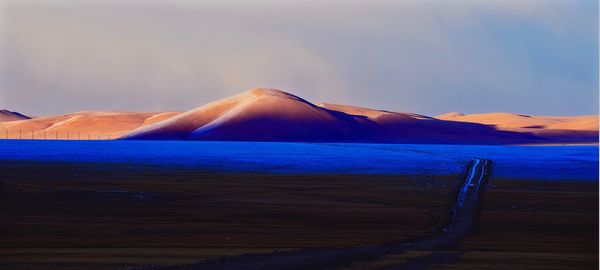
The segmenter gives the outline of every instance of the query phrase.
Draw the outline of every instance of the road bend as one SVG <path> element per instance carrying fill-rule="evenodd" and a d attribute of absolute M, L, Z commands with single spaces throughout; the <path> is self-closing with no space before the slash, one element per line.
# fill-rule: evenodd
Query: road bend
<path fill-rule="evenodd" d="M 282 270 L 331 269 L 350 265 L 354 263 L 376 260 L 384 255 L 401 253 L 408 250 L 434 250 L 453 246 L 470 233 L 478 217 L 478 209 L 481 203 L 480 198 L 487 182 L 490 161 L 486 159 L 474 159 L 469 168 L 467 175 L 458 192 L 456 201 L 450 213 L 450 219 L 447 225 L 440 233 L 410 242 L 402 242 L 398 241 L 376 246 L 341 248 L 323 248 L 276 252 L 265 254 L 247 254 L 231 257 L 216 258 L 196 263 L 162 269 L 181 269 L 190 270 L 194 269 L 211 270 L 247 270 L 270 269 Z M 136 269 L 145 269 L 141 267 Z"/>
<path fill-rule="evenodd" d="M 479 215 L 478 210 L 480 206 L 480 196 L 487 182 L 488 172 L 490 161 L 485 159 L 475 159 L 458 193 L 457 200 L 452 210 L 451 217 L 448 225 L 443 229 L 441 234 L 404 244 L 406 249 L 433 249 L 451 246 L 469 234 Z"/>

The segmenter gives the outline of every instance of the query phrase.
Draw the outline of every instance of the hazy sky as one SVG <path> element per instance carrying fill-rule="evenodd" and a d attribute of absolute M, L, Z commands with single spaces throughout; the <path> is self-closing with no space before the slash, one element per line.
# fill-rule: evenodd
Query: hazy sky
<path fill-rule="evenodd" d="M 0 107 L 28 114 L 41 115 L 96 109 L 139 111 L 186 110 L 255 87 L 279 88 L 316 102 L 343 103 L 399 111 L 407 111 L 431 115 L 454 111 L 469 113 L 503 111 L 533 114 L 568 115 L 598 113 L 598 1 L 550 0 L 444 1 L 440 0 L 390 1 L 337 0 L 271 1 L 216 0 L 208 1 L 60 1 L 0 0 Z"/>

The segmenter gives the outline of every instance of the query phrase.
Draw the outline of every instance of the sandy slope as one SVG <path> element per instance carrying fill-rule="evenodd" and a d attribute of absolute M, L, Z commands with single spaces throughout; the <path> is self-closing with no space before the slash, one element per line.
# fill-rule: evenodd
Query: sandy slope
<path fill-rule="evenodd" d="M 570 141 L 568 140 L 588 142 L 598 141 L 598 129 L 599 119 L 598 115 L 572 116 L 539 116 L 508 113 L 463 114 L 455 112 L 436 116 L 435 118 L 443 120 L 476 123 L 491 125 L 500 130 L 514 131 L 519 132 L 528 132 L 551 140 Z"/>
<path fill-rule="evenodd" d="M 158 123 L 142 127 L 124 136 L 123 139 L 163 139 L 208 140 L 273 141 L 348 142 L 437 143 L 532 143 L 544 140 L 528 133 L 497 130 L 493 127 L 475 123 L 446 121 L 412 113 L 398 113 L 344 105 L 326 104 L 315 105 L 298 97 L 279 90 L 257 88 L 232 97 L 213 102 Z"/>
<path fill-rule="evenodd" d="M 44 132 L 47 139 L 103 139 L 116 138 L 132 130 L 141 126 L 151 124 L 165 119 L 176 114 L 175 112 L 161 113 L 142 113 L 120 112 L 91 112 L 86 111 L 54 116 L 40 117 L 24 120 L 5 122 L 0 122 L 0 137 L 5 138 L 7 134 L 9 138 L 17 139 L 20 137 L 24 139 L 31 139 L 33 137 L 37 139 L 44 139 Z"/>
<path fill-rule="evenodd" d="M 467 115 L 452 113 L 432 117 L 411 113 L 403 113 L 327 103 L 313 104 L 297 96 L 275 89 L 256 88 L 231 97 L 219 100 L 185 112 L 138 113 L 128 112 L 79 112 L 68 114 L 28 119 L 24 115 L 7 111 L 0 111 L 0 138 L 32 138 L 43 139 L 45 134 L 47 139 L 100 139 L 193 140 L 275 141 L 336 142 L 418 143 L 491 144 L 556 143 L 598 143 L 598 116 L 554 117 L 496 113 Z"/>
<path fill-rule="evenodd" d="M 437 119 L 465 122 L 479 123 L 484 124 L 495 125 L 499 128 L 516 130 L 524 128 L 531 129 L 555 129 L 578 130 L 586 130 L 597 131 L 599 119 L 597 115 L 559 117 L 547 116 L 534 116 L 509 113 L 497 113 L 471 114 L 467 115 L 458 113 L 450 113 L 436 116 Z"/>
<path fill-rule="evenodd" d="M 31 117 L 21 114 L 17 112 L 14 112 L 6 110 L 0 110 L 0 122 L 4 122 L 21 120 L 30 119 Z"/>
<path fill-rule="evenodd" d="M 259 88 L 244 92 L 235 96 L 223 99 L 189 111 L 164 121 L 137 129 L 124 137 L 128 139 L 180 139 L 203 140 L 278 141 L 357 141 L 361 138 L 368 137 L 370 130 L 363 127 L 375 125 L 361 116 L 354 116 L 322 108 L 293 95 L 277 90 Z"/>

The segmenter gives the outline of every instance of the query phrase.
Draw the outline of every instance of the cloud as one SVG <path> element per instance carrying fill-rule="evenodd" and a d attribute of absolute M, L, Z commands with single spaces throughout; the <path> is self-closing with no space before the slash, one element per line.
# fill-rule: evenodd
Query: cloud
<path fill-rule="evenodd" d="M 355 104 L 397 110 L 434 114 L 449 111 L 509 111 L 544 114 L 563 114 L 596 113 L 598 105 L 598 50 L 597 6 L 594 2 L 556 1 L 320 1 L 298 2 L 262 1 L 249 3 L 245 1 L 208 2 L 178 1 L 77 2 L 65 1 L 5 1 L 1 19 L 0 106 L 35 114 L 55 113 L 86 109 L 149 110 L 183 110 L 257 86 L 281 88 L 312 100 Z"/>

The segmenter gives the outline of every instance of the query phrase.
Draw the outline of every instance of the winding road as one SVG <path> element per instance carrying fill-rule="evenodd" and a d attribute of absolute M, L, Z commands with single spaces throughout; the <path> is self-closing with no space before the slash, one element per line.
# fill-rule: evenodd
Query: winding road
<path fill-rule="evenodd" d="M 469 168 L 467 176 L 461 186 L 448 224 L 440 234 L 433 235 L 413 242 L 393 242 L 377 246 L 344 248 L 316 249 L 289 251 L 264 254 L 246 254 L 233 257 L 214 259 L 186 265 L 173 267 L 164 269 L 176 269 L 193 270 L 197 269 L 208 270 L 247 270 L 270 269 L 284 270 L 329 269 L 351 265 L 353 263 L 375 260 L 387 254 L 398 254 L 410 250 L 429 250 L 450 247 L 456 244 L 463 238 L 469 234 L 478 217 L 481 195 L 487 182 L 490 161 L 485 159 L 475 159 Z M 383 268 L 386 269 L 406 269 L 402 265 Z"/>
<path fill-rule="evenodd" d="M 410 243 L 405 243 L 406 249 L 431 249 L 450 246 L 458 241 L 468 235 L 472 228 L 478 217 L 478 208 L 480 204 L 479 198 L 484 186 L 487 182 L 487 172 L 489 167 L 490 161 L 485 159 L 475 159 L 472 166 L 470 168 L 467 176 L 463 183 L 459 192 L 457 200 L 452 210 L 452 214 L 449 224 L 443 230 L 442 234 L 429 237 Z"/>

